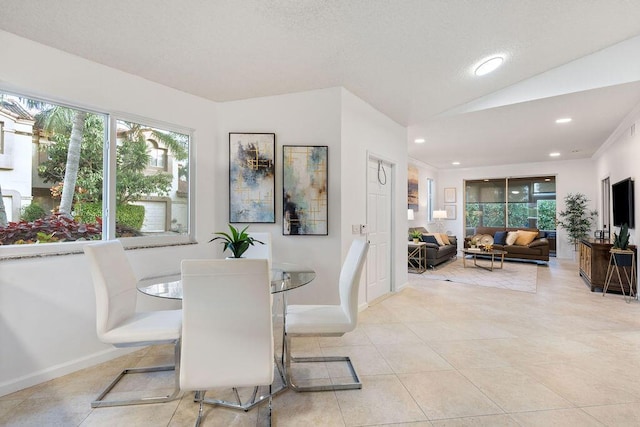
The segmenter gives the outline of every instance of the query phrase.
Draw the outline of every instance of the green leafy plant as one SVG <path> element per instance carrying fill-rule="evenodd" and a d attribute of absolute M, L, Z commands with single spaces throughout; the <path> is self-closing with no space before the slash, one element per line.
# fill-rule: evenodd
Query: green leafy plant
<path fill-rule="evenodd" d="M 557 221 L 557 225 L 567 230 L 569 237 L 569 243 L 574 244 L 574 250 L 577 250 L 577 246 L 580 240 L 586 237 L 590 234 L 591 228 L 597 214 L 595 210 L 588 210 L 587 205 L 589 201 L 584 194 L 579 193 L 573 194 L 569 193 L 564 199 L 566 209 L 558 213 L 561 218 Z"/>
<path fill-rule="evenodd" d="M 421 231 L 417 230 L 414 230 L 410 232 L 410 234 L 411 238 L 415 240 L 415 239 L 419 239 L 423 236 L 422 235 Z"/>
<path fill-rule="evenodd" d="M 28 222 L 43 218 L 48 214 L 38 203 L 32 203 L 22 209 L 21 219 Z"/>
<path fill-rule="evenodd" d="M 213 233 L 220 236 L 212 238 L 209 242 L 212 242 L 217 240 L 221 240 L 225 250 L 229 249 L 232 253 L 234 258 L 241 258 L 244 253 L 248 248 L 256 243 L 263 244 L 264 243 L 253 238 L 246 231 L 248 226 L 240 231 L 230 224 L 229 225 L 230 233 L 220 232 Z"/>
<path fill-rule="evenodd" d="M 613 249 L 619 249 L 624 250 L 628 249 L 629 239 L 630 236 L 628 230 L 628 225 L 626 223 L 621 226 L 619 235 L 614 232 Z"/>

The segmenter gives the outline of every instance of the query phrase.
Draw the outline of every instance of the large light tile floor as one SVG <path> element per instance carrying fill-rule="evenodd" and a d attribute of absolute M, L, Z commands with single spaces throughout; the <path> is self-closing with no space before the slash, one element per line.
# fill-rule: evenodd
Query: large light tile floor
<path fill-rule="evenodd" d="M 298 353 L 350 354 L 364 382 L 363 390 L 314 393 L 283 392 L 274 398 L 273 424 L 279 426 L 481 426 L 640 426 L 640 303 L 633 301 L 628 305 L 620 295 L 591 293 L 578 276 L 575 262 L 553 260 L 549 266 L 538 266 L 538 286 L 536 294 L 434 281 L 415 281 L 406 289 L 372 306 L 362 313 L 357 330 L 341 338 L 298 341 L 296 347 Z M 148 364 L 172 357 L 172 349 L 146 350 L 0 398 L 0 426 L 191 426 L 198 410 L 190 394 L 171 403 L 130 407 L 91 409 L 90 402 L 100 388 L 122 367 Z M 264 421 L 265 409 L 245 413 L 216 407 L 206 407 L 205 426 L 252 426 Z M 167 374 L 123 384 L 122 394 L 137 388 L 161 388 L 171 386 L 172 376 Z M 320 378 L 339 377 L 345 374 L 342 369 L 322 366 L 304 369 L 297 374 Z"/>

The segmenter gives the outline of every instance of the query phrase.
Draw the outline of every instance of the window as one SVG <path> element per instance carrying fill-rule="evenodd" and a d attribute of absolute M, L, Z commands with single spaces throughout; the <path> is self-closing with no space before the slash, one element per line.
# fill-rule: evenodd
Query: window
<path fill-rule="evenodd" d="M 465 181 L 465 219 L 466 235 L 474 235 L 476 227 L 512 227 L 535 228 L 548 231 L 555 230 L 556 193 L 555 188 L 555 178 L 550 176 L 522 178 L 510 178 L 475 180 Z"/>
<path fill-rule="evenodd" d="M 125 224 L 146 236 L 188 233 L 189 225 L 188 174 L 184 172 L 188 169 L 189 135 L 137 122 L 117 120 L 117 154 L 116 191 L 116 218 L 126 219 L 132 222 Z"/>
<path fill-rule="evenodd" d="M 159 144 L 155 141 L 150 139 L 146 141 L 149 148 L 149 166 L 160 169 L 166 170 L 166 166 L 167 150 L 159 147 Z"/>
<path fill-rule="evenodd" d="M 427 191 L 426 198 L 427 204 L 426 208 L 427 214 L 427 221 L 430 222 L 433 220 L 433 215 L 434 205 L 433 201 L 434 197 L 434 180 L 430 178 L 427 178 L 427 183 L 426 187 Z"/>
<path fill-rule="evenodd" d="M 0 242 L 3 246 L 21 244 L 65 242 L 114 238 L 136 238 L 145 244 L 189 241 L 190 219 L 189 165 L 190 133 L 164 124 L 148 125 L 116 118 L 102 113 L 0 93 L 3 108 L 10 103 L 15 123 L 5 124 L 14 130 L 13 169 L 0 169 L 0 182 L 3 192 L 10 191 L 19 194 L 21 224 L 0 223 Z M 110 132 L 115 132 L 115 144 L 108 145 Z M 42 244 L 39 249 L 47 252 Z M 109 217 L 105 212 L 114 212 Z"/>

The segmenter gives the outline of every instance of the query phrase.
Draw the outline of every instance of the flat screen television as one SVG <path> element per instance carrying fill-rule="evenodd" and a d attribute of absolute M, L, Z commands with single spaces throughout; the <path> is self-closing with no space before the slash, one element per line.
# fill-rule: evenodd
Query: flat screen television
<path fill-rule="evenodd" d="M 635 215 L 634 208 L 634 182 L 631 178 L 627 178 L 612 185 L 613 222 L 614 226 L 620 226 L 626 223 L 629 228 L 635 228 L 634 219 Z"/>

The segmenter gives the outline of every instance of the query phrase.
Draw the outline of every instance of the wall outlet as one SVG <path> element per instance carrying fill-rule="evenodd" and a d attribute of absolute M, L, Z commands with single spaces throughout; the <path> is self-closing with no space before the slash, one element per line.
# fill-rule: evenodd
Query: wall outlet
<path fill-rule="evenodd" d="M 363 235 L 367 234 L 369 232 L 369 228 L 367 224 L 360 224 L 360 234 Z"/>
<path fill-rule="evenodd" d="M 352 234 L 359 234 L 360 232 L 360 225 L 356 224 L 355 224 L 353 225 L 352 226 Z"/>

